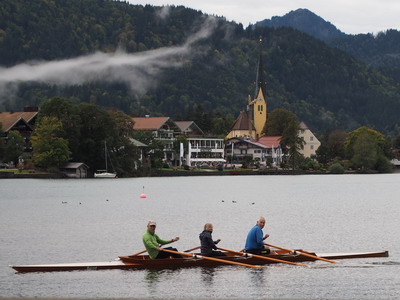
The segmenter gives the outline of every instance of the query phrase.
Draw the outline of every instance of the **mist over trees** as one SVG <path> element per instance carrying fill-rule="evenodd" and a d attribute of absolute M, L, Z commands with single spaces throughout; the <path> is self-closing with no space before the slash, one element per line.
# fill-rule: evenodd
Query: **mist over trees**
<path fill-rule="evenodd" d="M 281 107 L 294 113 L 316 133 L 320 133 L 336 129 L 353 130 L 361 126 L 367 126 L 387 134 L 398 135 L 400 131 L 398 116 L 400 109 L 400 90 L 399 83 L 369 68 L 362 62 L 347 54 L 296 30 L 288 28 L 244 27 L 240 24 L 228 22 L 223 18 L 215 18 L 213 27 L 205 27 L 207 16 L 198 11 L 179 6 L 160 7 L 133 5 L 117 1 L 74 0 L 66 1 L 43 1 L 2 0 L 0 7 L 0 73 L 7 74 L 8 68 L 31 61 L 40 62 L 74 58 L 99 52 L 106 53 L 118 53 L 147 55 L 156 49 L 171 49 L 182 46 L 194 34 L 206 29 L 208 35 L 191 44 L 191 53 L 182 59 L 182 55 L 169 57 L 176 67 L 161 70 L 149 77 L 140 93 L 132 90 L 126 83 L 115 81 L 106 81 L 101 78 L 83 84 L 69 85 L 55 85 L 51 80 L 39 82 L 26 81 L 3 84 L 0 78 L 0 111 L 20 110 L 24 105 L 39 105 L 47 99 L 56 96 L 72 99 L 76 103 L 85 102 L 118 109 L 129 115 L 140 116 L 147 114 L 154 116 L 194 116 L 195 107 L 200 104 L 205 114 L 234 119 L 247 102 L 247 96 L 254 93 L 259 37 L 263 38 L 263 55 L 267 92 L 268 111 Z M 213 126 L 226 127 L 223 120 Z"/>

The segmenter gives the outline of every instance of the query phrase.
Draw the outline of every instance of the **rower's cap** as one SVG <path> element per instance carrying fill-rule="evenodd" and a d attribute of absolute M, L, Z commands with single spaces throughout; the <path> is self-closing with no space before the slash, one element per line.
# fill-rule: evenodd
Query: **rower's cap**
<path fill-rule="evenodd" d="M 148 224 L 150 226 L 156 226 L 156 222 L 154 221 L 149 221 Z"/>

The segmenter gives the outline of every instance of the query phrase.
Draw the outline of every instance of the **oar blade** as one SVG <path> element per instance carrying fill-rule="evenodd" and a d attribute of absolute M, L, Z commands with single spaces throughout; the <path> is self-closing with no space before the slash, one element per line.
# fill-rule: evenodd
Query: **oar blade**
<path fill-rule="evenodd" d="M 299 250 L 296 251 L 296 250 L 287 249 L 282 247 L 270 244 L 266 244 L 266 245 L 274 248 L 292 252 L 299 253 L 301 255 L 309 257 L 314 259 L 319 260 L 325 261 L 331 263 L 338 263 L 338 262 L 331 260 L 330 260 L 313 255 L 309 254 Z"/>

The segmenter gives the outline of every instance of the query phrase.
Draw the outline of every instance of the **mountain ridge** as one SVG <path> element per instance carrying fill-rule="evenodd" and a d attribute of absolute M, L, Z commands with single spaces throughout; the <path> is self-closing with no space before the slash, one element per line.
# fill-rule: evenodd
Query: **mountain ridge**
<path fill-rule="evenodd" d="M 281 16 L 277 16 L 257 22 L 254 26 L 265 26 L 274 28 L 285 27 L 290 27 L 310 35 L 325 42 L 329 45 L 344 51 L 364 62 L 369 66 L 400 82 L 400 31 L 390 29 L 374 34 L 370 33 L 366 34 L 357 34 L 353 35 L 344 33 L 339 30 L 332 24 L 307 9 L 298 9 Z"/>

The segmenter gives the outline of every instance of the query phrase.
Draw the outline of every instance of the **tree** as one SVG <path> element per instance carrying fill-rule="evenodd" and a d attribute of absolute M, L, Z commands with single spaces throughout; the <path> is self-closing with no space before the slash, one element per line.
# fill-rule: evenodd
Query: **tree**
<path fill-rule="evenodd" d="M 377 170 L 381 172 L 389 172 L 388 164 L 388 160 L 394 156 L 390 149 L 390 141 L 379 132 L 364 126 L 349 133 L 346 139 L 345 145 L 346 153 L 346 157 L 351 160 L 354 166 L 363 170 Z"/>
<path fill-rule="evenodd" d="M 114 147 L 112 138 L 115 134 L 115 124 L 110 114 L 104 109 L 93 104 L 85 103 L 78 104 L 78 112 L 81 121 L 80 126 L 80 138 L 78 152 L 75 159 L 84 162 L 93 170 L 104 168 L 104 141 L 107 141 L 108 147 Z M 111 159 L 113 160 L 112 150 L 110 151 Z"/>
<path fill-rule="evenodd" d="M 68 141 L 60 136 L 62 133 L 62 123 L 57 117 L 43 117 L 38 123 L 36 128 L 31 138 L 31 141 L 33 149 L 33 161 L 36 166 L 44 168 L 57 167 L 69 160 L 71 152 L 68 147 Z"/>
<path fill-rule="evenodd" d="M 299 123 L 295 114 L 284 109 L 276 109 L 269 114 L 265 130 L 266 135 L 271 136 L 281 136 L 282 149 L 289 157 L 289 163 L 294 170 L 299 164 L 302 156 L 299 151 L 304 143 L 304 140 L 298 136 L 299 130 L 300 130 Z"/>
<path fill-rule="evenodd" d="M 79 156 L 80 128 L 81 118 L 78 112 L 78 107 L 71 100 L 59 97 L 52 97 L 44 102 L 40 107 L 40 110 L 38 116 L 38 121 L 44 117 L 56 117 L 61 121 L 62 125 L 62 129 L 60 132 L 60 136 L 68 141 L 68 144 L 71 151 L 71 158 L 76 161 Z"/>
<path fill-rule="evenodd" d="M 3 131 L 2 124 L 0 121 L 0 159 L 1 161 L 4 155 L 4 145 L 3 136 L 4 132 Z"/>
<path fill-rule="evenodd" d="M 347 133 L 345 131 L 341 130 L 336 130 L 329 134 L 327 142 L 328 154 L 330 158 L 330 160 L 332 160 L 336 158 L 343 159 L 345 158 L 345 145 Z"/>
<path fill-rule="evenodd" d="M 285 109 L 279 108 L 281 109 L 276 109 L 272 111 L 272 112 L 268 114 L 268 117 L 265 130 L 265 134 L 268 136 L 283 136 L 284 133 L 287 127 L 292 123 L 298 123 L 297 118 L 295 114 Z"/>
<path fill-rule="evenodd" d="M 353 157 L 354 153 L 354 147 L 357 142 L 358 137 L 363 134 L 367 134 L 371 136 L 373 140 L 375 140 L 380 150 L 385 156 L 390 157 L 392 154 L 390 150 L 391 144 L 389 140 L 384 137 L 381 133 L 365 126 L 362 126 L 355 130 L 354 130 L 347 135 L 345 145 L 346 156 L 349 160 Z"/>
<path fill-rule="evenodd" d="M 225 116 L 221 116 L 221 114 L 217 113 L 215 117 L 213 118 L 212 123 L 212 133 L 216 135 L 226 136 L 230 129 L 234 121 L 234 120 L 231 114 L 229 114 Z"/>
<path fill-rule="evenodd" d="M 19 157 L 23 155 L 24 151 L 24 139 L 20 133 L 17 131 L 13 130 L 8 133 L 7 140 L 7 142 L 4 148 L 4 157 L 5 161 L 12 161 L 15 165 L 18 163 Z"/>
<path fill-rule="evenodd" d="M 162 166 L 162 161 L 164 157 L 164 153 L 163 151 L 164 147 L 164 143 L 162 141 L 155 139 L 151 131 L 135 131 L 134 134 L 133 138 L 147 145 L 149 147 L 145 149 L 144 154 L 145 158 L 149 158 L 149 162 L 151 167 L 154 168 L 158 168 Z"/>
<path fill-rule="evenodd" d="M 299 137 L 298 133 L 300 129 L 297 120 L 294 122 L 290 122 L 287 127 L 284 131 L 281 140 L 284 145 L 284 149 L 285 147 L 289 158 L 289 163 L 292 167 L 293 170 L 299 167 L 301 161 L 304 157 L 300 152 L 301 147 L 305 144 L 303 138 Z"/>
<path fill-rule="evenodd" d="M 371 134 L 366 131 L 362 131 L 358 136 L 356 141 L 353 147 L 353 155 L 351 160 L 355 167 L 365 170 L 373 169 L 377 161 L 378 155 L 378 146 L 377 142 Z"/>
<path fill-rule="evenodd" d="M 132 118 L 125 114 L 119 111 L 111 111 L 110 115 L 114 124 L 114 131 L 112 135 L 107 138 L 107 143 L 110 147 L 111 151 L 110 152 L 111 158 L 114 163 L 115 169 L 119 176 L 127 175 L 131 175 L 135 172 L 137 167 L 140 166 L 139 160 L 140 154 L 138 148 L 134 145 L 130 139 L 133 137 L 134 133 L 133 126 L 133 122 Z"/>

